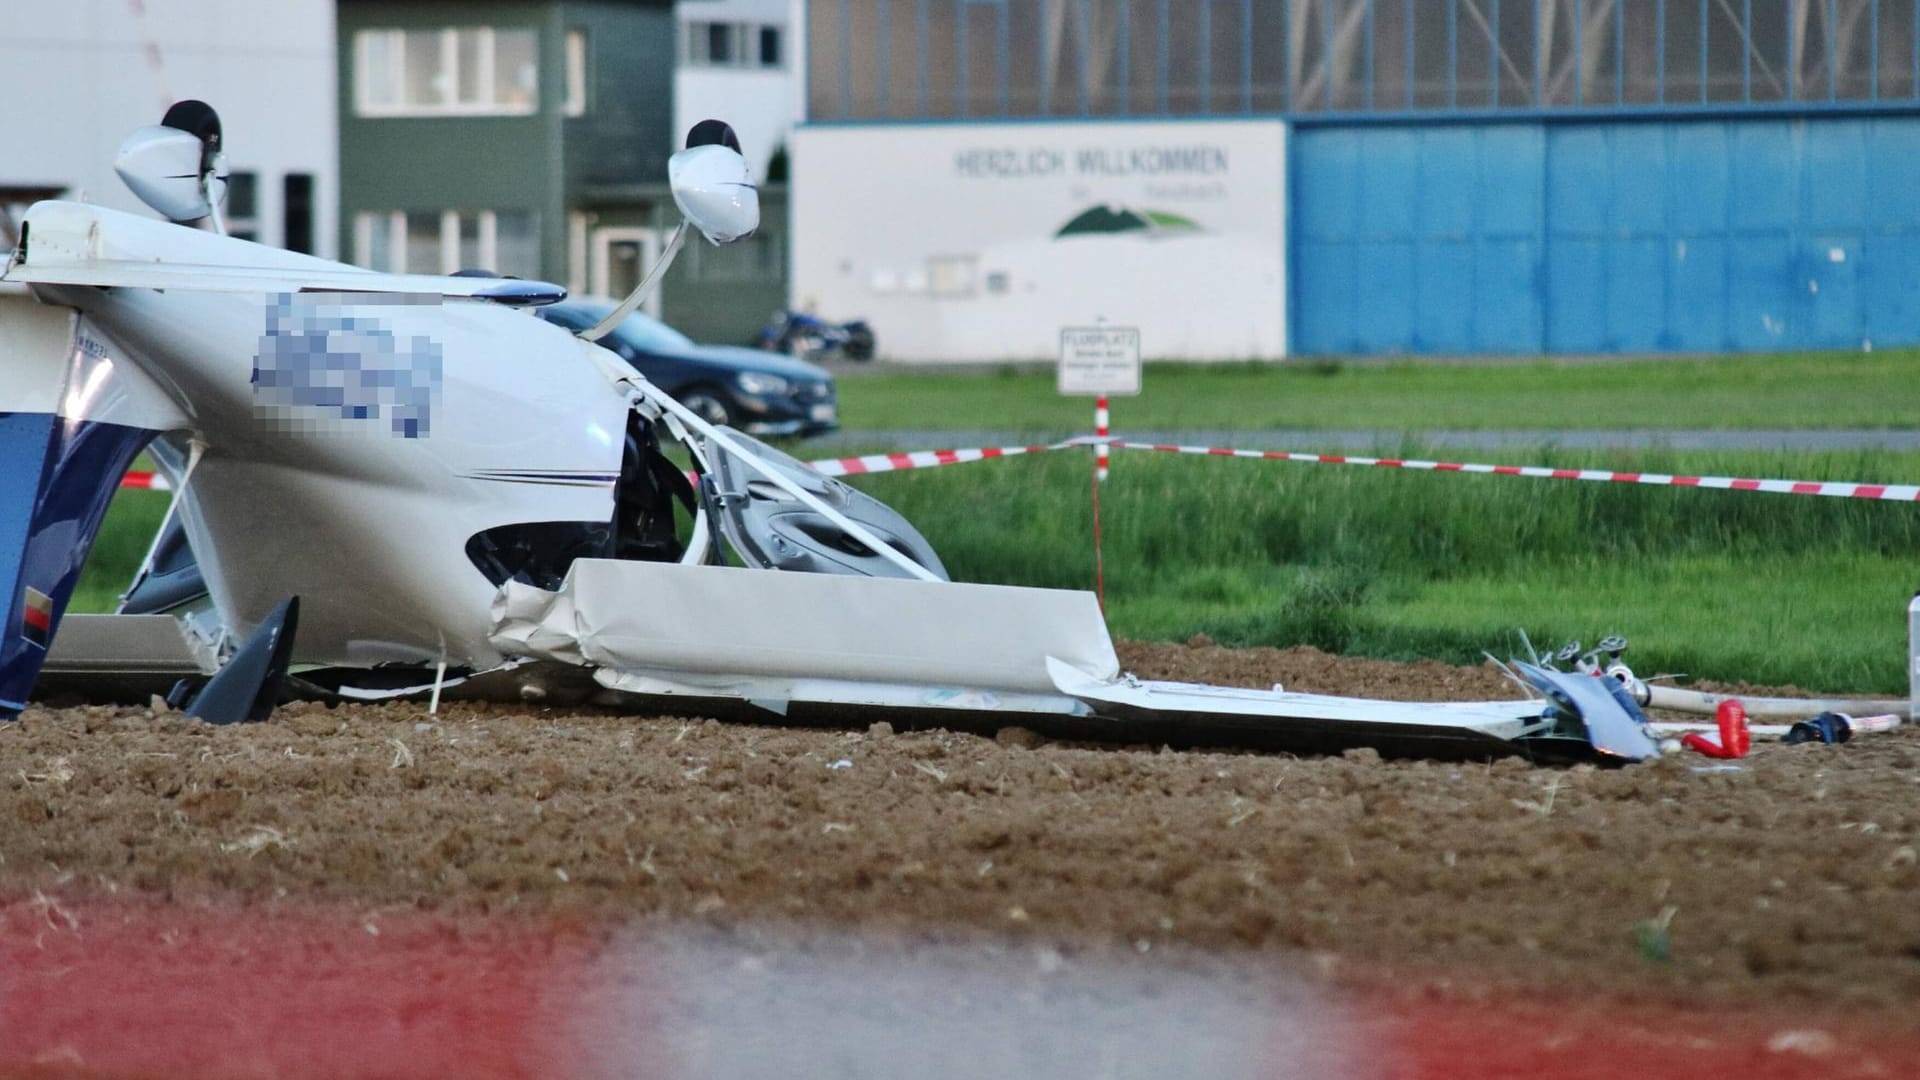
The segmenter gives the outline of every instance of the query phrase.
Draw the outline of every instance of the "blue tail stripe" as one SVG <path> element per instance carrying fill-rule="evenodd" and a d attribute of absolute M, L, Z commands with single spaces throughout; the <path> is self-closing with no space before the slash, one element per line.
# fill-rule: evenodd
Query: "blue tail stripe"
<path fill-rule="evenodd" d="M 122 425 L 65 419 L 48 414 L 0 413 L 0 607 L 6 618 L 0 625 L 0 711 L 17 711 L 12 704 L 27 700 L 45 657 L 44 641 L 55 633 L 122 474 L 156 432 Z M 32 589 L 49 599 L 48 631 L 44 636 L 27 632 L 26 590 Z"/>

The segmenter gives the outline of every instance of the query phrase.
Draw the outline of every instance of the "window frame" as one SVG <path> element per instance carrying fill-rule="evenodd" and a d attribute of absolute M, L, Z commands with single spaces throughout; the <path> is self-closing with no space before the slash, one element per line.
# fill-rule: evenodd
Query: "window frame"
<path fill-rule="evenodd" d="M 355 213 L 353 264 L 368 269 L 391 274 L 449 275 L 463 269 L 486 269 L 501 273 L 499 262 L 499 220 L 502 214 L 526 216 L 535 263 L 541 256 L 541 224 L 538 212 L 526 208 L 482 209 L 455 208 L 438 210 L 415 210 L 412 214 L 437 218 L 437 260 L 433 266 L 412 266 L 407 259 L 409 210 L 365 210 Z M 462 232 L 465 225 L 473 225 L 475 265 L 462 266 Z M 385 251 L 376 260 L 374 239 L 375 223 L 385 223 Z M 536 265 L 532 276 L 538 276 L 540 268 Z"/>
<path fill-rule="evenodd" d="M 262 197 L 261 172 L 251 169 L 235 169 L 229 171 L 222 213 L 222 221 L 228 235 L 258 243 L 264 243 L 262 224 L 265 218 L 261 208 Z M 249 205 L 245 214 L 232 214 L 236 189 L 245 191 Z"/>
<path fill-rule="evenodd" d="M 564 57 L 565 95 L 562 107 L 563 117 L 574 118 L 584 116 L 588 108 L 589 85 L 588 70 L 590 52 L 588 35 L 585 30 L 575 28 L 566 30 L 564 41 Z"/>
<path fill-rule="evenodd" d="M 281 246 L 287 250 L 305 254 L 313 254 L 315 250 L 317 216 L 318 178 L 313 172 L 291 171 L 282 174 L 280 208 L 281 226 Z"/>
<path fill-rule="evenodd" d="M 688 67 L 706 69 L 769 72 L 788 70 L 789 56 L 787 27 L 784 23 L 717 19 L 689 19 L 681 22 L 680 63 Z M 727 27 L 728 43 L 727 56 L 717 59 L 710 53 L 710 36 L 714 27 Z M 777 63 L 764 63 L 764 35 L 769 32 L 776 33 Z"/>
<path fill-rule="evenodd" d="M 497 117 L 537 115 L 541 107 L 541 79 L 540 32 L 537 27 L 522 26 L 463 25 L 432 27 L 369 27 L 355 30 L 353 60 L 354 115 L 369 118 L 423 117 Z M 482 101 L 380 102 L 371 101 L 370 56 L 375 38 L 385 38 L 388 45 L 386 63 L 387 84 L 404 98 L 407 86 L 406 45 L 407 35 L 439 35 L 439 73 L 457 97 L 460 86 L 460 34 L 477 34 L 476 53 Z M 499 102 L 500 74 L 497 65 L 498 33 L 502 31 L 533 34 L 534 88 L 530 99 L 525 105 Z"/>

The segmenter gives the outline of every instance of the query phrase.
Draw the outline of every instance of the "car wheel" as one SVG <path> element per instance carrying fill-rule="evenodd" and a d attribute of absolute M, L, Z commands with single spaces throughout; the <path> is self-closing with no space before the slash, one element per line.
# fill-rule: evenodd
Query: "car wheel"
<path fill-rule="evenodd" d="M 872 330 L 863 323 L 855 323 L 848 326 L 848 338 L 841 351 L 844 357 L 851 361 L 861 362 L 873 360 L 875 353 L 876 341 Z"/>
<path fill-rule="evenodd" d="M 731 426 L 733 422 L 732 410 L 722 396 L 709 388 L 697 387 L 687 391 L 680 396 L 680 402 L 706 422 L 718 426 Z"/>

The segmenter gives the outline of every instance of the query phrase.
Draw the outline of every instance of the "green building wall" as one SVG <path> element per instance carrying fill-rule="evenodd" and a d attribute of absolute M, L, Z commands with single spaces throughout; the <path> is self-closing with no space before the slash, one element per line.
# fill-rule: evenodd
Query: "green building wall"
<path fill-rule="evenodd" d="M 665 162 L 672 145 L 672 94 L 676 33 L 671 4 L 660 0 L 545 2 L 495 0 L 449 3 L 438 0 L 342 0 L 339 15 L 339 62 L 341 194 L 341 250 L 352 256 L 355 218 L 361 211 L 526 210 L 537 215 L 543 277 L 565 281 L 568 272 L 567 212 L 581 189 L 599 180 L 665 184 Z M 529 116 L 367 117 L 356 112 L 354 34 L 363 29 L 422 29 L 450 27 L 534 28 L 540 35 L 539 109 Z M 565 118 L 565 36 L 569 30 L 585 31 L 588 51 L 587 110 L 580 118 Z"/>
<path fill-rule="evenodd" d="M 572 214 L 584 214 L 591 227 L 630 225 L 668 230 L 679 220 L 666 185 L 666 160 L 685 134 L 672 131 L 677 29 L 670 0 L 340 0 L 338 23 L 341 196 L 340 251 L 355 260 L 355 222 L 361 212 L 528 211 L 538 222 L 541 278 L 561 283 L 573 278 L 569 234 Z M 539 33 L 539 108 L 530 116 L 361 116 L 356 109 L 354 36 L 362 29 L 422 29 L 450 27 L 532 28 Z M 744 343 L 786 298 L 786 196 L 782 186 L 764 191 L 762 239 L 733 249 L 684 253 L 661 287 L 664 317 L 697 340 Z M 566 36 L 572 30 L 586 34 L 586 109 L 581 117 L 565 117 Z M 771 258 L 774 274 L 751 271 Z"/>

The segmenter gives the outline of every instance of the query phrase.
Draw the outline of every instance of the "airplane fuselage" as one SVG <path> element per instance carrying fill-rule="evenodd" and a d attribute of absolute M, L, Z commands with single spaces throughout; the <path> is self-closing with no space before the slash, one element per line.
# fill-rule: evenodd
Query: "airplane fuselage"
<path fill-rule="evenodd" d="M 0 386 L 0 409 L 25 417 L 50 414 L 69 428 L 113 423 L 129 443 L 154 438 L 198 451 L 178 508 L 222 622 L 242 635 L 288 595 L 303 598 L 296 661 L 360 667 L 397 663 L 484 667 L 501 658 L 486 640 L 495 588 L 466 550 L 475 535 L 507 524 L 608 521 L 612 515 L 630 401 L 615 377 L 632 374 L 617 357 L 519 309 L 475 299 L 388 290 L 397 279 L 229 238 L 87 207 L 93 255 L 127 266 L 159 248 L 188 265 L 218 265 L 233 279 L 221 289 L 152 287 L 33 284 L 41 303 L 74 311 L 67 337 L 36 357 L 12 357 Z M 43 228 L 33 242 L 44 253 L 66 238 Z"/>

